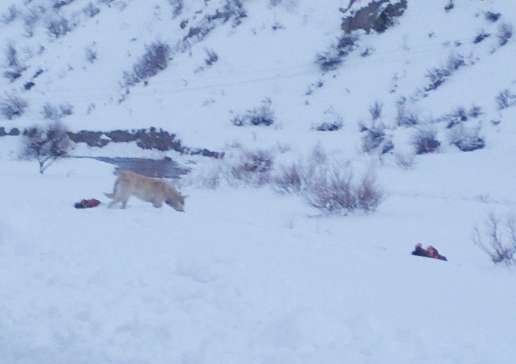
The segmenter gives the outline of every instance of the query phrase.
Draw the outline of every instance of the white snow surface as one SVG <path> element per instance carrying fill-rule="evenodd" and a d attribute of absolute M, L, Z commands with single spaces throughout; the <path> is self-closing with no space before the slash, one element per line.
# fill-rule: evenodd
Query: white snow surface
<path fill-rule="evenodd" d="M 382 34 L 358 34 L 358 46 L 335 71 L 322 73 L 314 58 L 337 41 L 347 0 L 241 1 L 248 15 L 237 26 L 232 19 L 215 27 L 204 40 L 185 46 L 182 37 L 227 2 L 222 0 L 185 1 L 181 14 L 173 18 L 170 0 L 75 0 L 57 10 L 51 8 L 60 1 L 40 0 L 26 1 L 4 0 L 0 2 L 0 15 L 15 5 L 15 18 L 0 21 L 0 50 L 12 44 L 25 71 L 14 83 L 0 76 L 0 97 L 14 93 L 28 101 L 28 109 L 21 117 L 0 122 L 6 129 L 44 123 L 40 114 L 44 104 L 71 104 L 75 112 L 62 120 L 72 130 L 104 130 L 161 127 L 178 135 L 185 145 L 228 151 L 232 145 L 272 150 L 279 162 L 297 160 L 319 145 L 332 157 L 375 169 L 387 197 L 374 214 L 325 217 L 297 196 L 276 194 L 271 187 L 202 189 L 183 182 L 180 190 L 189 195 L 184 214 L 131 199 L 126 210 L 108 209 L 102 194 L 113 189 L 113 166 L 90 159 L 66 159 L 58 161 L 41 176 L 35 161 L 19 160 L 20 138 L 0 136 L 0 364 L 244 364 L 261 363 L 510 364 L 516 362 L 516 277 L 513 269 L 495 265 L 472 242 L 473 227 L 483 221 L 487 213 L 514 214 L 516 203 L 516 123 L 516 107 L 498 110 L 494 97 L 505 88 L 516 95 L 515 36 L 501 47 L 497 35 L 502 24 L 516 24 L 516 4 L 510 0 L 455 0 L 452 11 L 443 10 L 449 0 L 412 1 L 397 25 Z M 384 105 L 382 120 L 393 140 L 395 153 L 412 154 L 410 139 L 419 127 L 435 127 L 442 145 L 437 153 L 415 157 L 415 166 L 407 171 L 395 165 L 395 156 L 363 155 L 358 123 L 369 120 L 368 107 L 377 100 Z M 168 67 L 147 82 L 132 86 L 124 101 L 123 73 L 131 70 L 149 44 L 159 39 L 175 49 Z M 447 142 L 449 130 L 439 118 L 460 107 L 468 108 L 480 105 L 483 115 L 465 123 L 485 140 L 486 148 L 466 154 Z M 134 145 L 112 144 L 103 149 L 77 145 L 73 152 L 76 156 L 170 157 L 201 169 L 212 161 L 155 151 L 142 151 Z M 263 99 L 270 98 L 277 121 L 270 127 L 235 127 L 231 118 L 260 105 Z M 465 62 L 438 90 L 425 92 L 427 70 L 445 65 L 451 55 L 463 55 Z M 410 111 L 421 115 L 418 127 L 396 126 L 396 102 L 404 96 Z M 416 242 L 435 245 L 449 262 L 410 256 Z M 54 17 L 66 17 L 74 29 L 56 40 L 45 29 Z M 318 132 L 312 129 L 330 116 L 339 115 L 344 127 L 336 132 Z M 95 209 L 75 210 L 72 203 L 92 196 L 105 202 Z M 29 8 L 39 14 L 30 35 L 25 21 Z M 207 49 L 215 51 L 220 59 L 210 67 L 204 63 Z M 90 2 L 101 11 L 93 17 L 86 16 L 83 10 Z M 86 60 L 86 47 L 96 51 L 97 58 L 92 64 Z M 486 21 L 486 11 L 502 14 L 496 22 Z M 472 41 L 483 31 L 491 35 L 477 45 Z M 358 0 L 353 9 L 364 7 L 370 0 Z M 0 72 L 9 69 L 0 56 Z M 26 91 L 23 86 L 33 79 L 35 86 Z"/>
<path fill-rule="evenodd" d="M 57 164 L 40 177 L 34 162 L 1 161 L 1 169 L 10 173 L 2 177 L 0 259 L 2 316 L 0 320 L 0 351 L 3 363 L 326 363 L 511 363 L 516 355 L 514 271 L 494 266 L 470 241 L 471 224 L 492 207 L 473 195 L 498 179 L 515 179 L 515 175 L 493 175 L 472 185 L 469 197 L 460 187 L 470 177 L 456 170 L 456 185 L 445 188 L 450 195 L 438 195 L 443 185 L 426 186 L 424 173 L 411 172 L 406 176 L 391 172 L 390 182 L 398 188 L 373 216 L 322 217 L 296 198 L 280 196 L 267 189 L 190 190 L 185 214 L 166 208 L 158 209 L 133 199 L 126 210 L 108 209 L 105 205 L 89 210 L 74 210 L 70 204 L 81 196 L 98 196 L 111 189 L 113 178 L 110 165 L 88 160 L 67 160 Z M 446 262 L 410 256 L 410 249 L 419 239 L 436 244 L 450 261 Z M 446 168 L 445 158 L 427 159 L 424 171 Z M 498 211 L 509 210 L 515 202 L 500 200 L 495 206 Z M 508 197 L 513 187 L 498 192 Z"/>

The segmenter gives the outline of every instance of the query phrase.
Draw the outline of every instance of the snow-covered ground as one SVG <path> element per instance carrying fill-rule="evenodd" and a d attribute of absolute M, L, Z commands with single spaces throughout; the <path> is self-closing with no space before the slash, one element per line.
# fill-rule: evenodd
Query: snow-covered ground
<path fill-rule="evenodd" d="M 162 127 L 178 136 L 185 145 L 232 153 L 239 150 L 268 150 L 279 165 L 307 157 L 317 144 L 333 159 L 349 161 L 359 169 L 373 168 L 387 197 L 373 215 L 325 216 L 297 195 L 280 195 L 269 186 L 204 188 L 193 180 L 221 161 L 157 151 L 142 151 L 134 145 L 111 144 L 101 149 L 75 145 L 74 156 L 171 157 L 194 171 L 179 187 L 189 196 L 184 214 L 131 199 L 127 210 L 109 209 L 104 204 L 95 209 L 75 210 L 72 203 L 84 198 L 100 198 L 113 188 L 113 167 L 95 160 L 70 158 L 58 161 L 40 176 L 35 161 L 19 160 L 21 137 L 0 136 L 0 364 L 242 364 L 261 363 L 510 364 L 516 361 L 516 276 L 513 269 L 493 263 L 472 241 L 473 228 L 491 212 L 504 216 L 516 212 L 516 123 L 516 106 L 499 109 L 495 97 L 506 88 L 509 102 L 516 103 L 516 69 L 510 65 L 516 46 L 515 36 L 501 44 L 501 32 L 516 21 L 516 7 L 513 0 L 408 1 L 409 6 L 395 26 L 383 33 L 359 34 L 356 48 L 337 69 L 323 73 L 315 62 L 316 55 L 329 50 L 342 35 L 341 24 L 349 0 L 308 1 L 164 0 L 28 1 L 6 0 L 0 2 L 0 48 L 15 47 L 16 65 L 1 57 L 0 112 L 7 95 L 17 95 L 28 102 L 24 114 L 11 120 L 0 118 L 0 128 L 24 128 L 42 121 L 43 105 L 71 105 L 74 112 L 61 120 L 72 131 Z M 159 40 L 173 49 L 168 66 L 145 83 L 124 86 L 124 72 L 131 72 L 149 45 Z M 361 126 L 374 126 L 368 110 L 375 101 L 384 106 L 377 122 L 395 149 L 381 156 L 378 148 L 364 154 Z M 272 126 L 234 126 L 230 120 L 262 104 L 269 99 L 275 118 Z M 442 145 L 435 153 L 414 156 L 413 134 L 431 128 Z M 474 133 L 485 142 L 485 147 L 465 154 L 449 142 L 459 127 Z M 435 67 L 446 68 L 449 58 L 464 61 L 434 90 L 424 90 L 430 83 L 426 73 Z M 410 256 L 415 243 L 434 244 L 449 262 Z M 209 22 L 225 5 L 241 3 L 248 17 Z M 450 127 L 451 113 L 461 106 L 467 110 L 477 105 L 481 112 Z M 49 23 L 68 18 L 70 31 L 56 38 L 48 32 Z M 406 115 L 417 115 L 416 126 L 398 125 L 399 104 L 404 98 Z M 313 130 L 322 122 L 342 121 L 342 129 L 326 133 Z M 204 39 L 186 41 L 186 36 L 197 28 L 210 29 Z M 217 53 L 218 61 L 206 65 L 207 51 Z M 415 163 L 405 170 L 397 161 L 400 156 Z M 4 72 L 20 71 L 20 77 L 10 81 Z M 373 0 L 358 0 L 353 9 L 365 7 Z M 185 3 L 180 13 L 173 16 L 174 5 Z"/>
<path fill-rule="evenodd" d="M 1 160 L 2 179 L 0 219 L 0 290 L 2 313 L 0 320 L 0 349 L 3 363 L 193 363 L 462 363 L 512 363 L 516 355 L 514 271 L 492 266 L 487 257 L 471 243 L 471 226 L 489 210 L 505 211 L 514 208 L 513 187 L 496 181 L 516 179 L 509 169 L 493 171 L 476 180 L 468 176 L 468 162 L 477 160 L 472 153 L 459 164 L 465 169 L 447 170 L 448 158 L 441 156 L 424 160 L 419 167 L 420 172 L 386 168 L 385 175 L 394 189 L 375 215 L 324 218 L 297 198 L 279 195 L 267 189 L 185 189 L 190 196 L 184 214 L 169 208 L 159 209 L 132 199 L 127 210 L 109 209 L 104 206 L 89 210 L 74 210 L 71 203 L 83 197 L 97 197 L 112 189 L 112 166 L 87 160 L 61 160 L 40 177 L 34 162 Z M 435 244 L 450 260 L 446 262 L 410 256 L 410 251 L 416 241 Z M 443 170 L 453 173 L 452 183 L 437 179 L 429 186 L 426 174 Z M 480 198 L 492 186 L 497 186 L 496 205 Z"/>

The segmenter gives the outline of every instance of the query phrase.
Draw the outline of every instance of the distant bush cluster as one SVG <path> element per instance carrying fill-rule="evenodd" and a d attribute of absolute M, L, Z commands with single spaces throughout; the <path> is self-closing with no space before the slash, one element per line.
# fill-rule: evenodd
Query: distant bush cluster
<path fill-rule="evenodd" d="M 275 121 L 275 116 L 274 112 L 272 108 L 272 103 L 271 99 L 267 98 L 262 101 L 261 105 L 248 111 L 243 114 L 235 116 L 231 121 L 232 124 L 239 127 L 246 126 L 271 126 Z"/>
<path fill-rule="evenodd" d="M 2 98 L 0 100 L 0 113 L 4 118 L 8 120 L 12 120 L 17 118 L 23 115 L 27 108 L 28 104 L 24 99 L 16 95 L 12 94 L 7 94 Z"/>
<path fill-rule="evenodd" d="M 452 76 L 455 72 L 466 65 L 465 58 L 461 55 L 451 55 L 448 59 L 447 63 L 442 66 L 433 68 L 428 71 L 426 75 L 428 82 L 427 86 L 423 89 L 428 92 L 436 90 L 446 82 L 448 78 Z"/>
<path fill-rule="evenodd" d="M 171 57 L 171 48 L 166 44 L 160 41 L 157 41 L 145 47 L 145 51 L 143 55 L 133 67 L 133 71 L 124 73 L 124 81 L 127 86 L 131 86 L 149 79 L 155 76 L 167 68 Z"/>
<path fill-rule="evenodd" d="M 503 110 L 511 107 L 516 106 L 516 94 L 512 93 L 509 89 L 504 89 L 497 95 L 495 99 L 497 106 L 499 110 Z"/>
<path fill-rule="evenodd" d="M 317 54 L 315 62 L 323 72 L 326 72 L 336 70 L 344 61 L 345 57 L 349 55 L 356 48 L 356 44 L 357 38 L 351 35 L 345 35 L 338 39 L 337 43 L 331 46 L 330 49 L 324 52 Z"/>
<path fill-rule="evenodd" d="M 316 147 L 310 157 L 303 161 L 276 165 L 274 155 L 271 151 L 237 149 L 236 153 L 219 162 L 212 170 L 202 171 L 202 175 L 192 175 L 193 183 L 200 184 L 204 187 L 215 188 L 223 184 L 234 186 L 271 186 L 280 193 L 291 193 L 299 196 L 324 214 L 337 214 L 344 215 L 358 211 L 369 213 L 375 211 L 384 199 L 385 195 L 377 183 L 374 173 L 366 173 L 362 175 L 355 175 L 349 163 L 339 163 L 331 160 L 321 148 Z"/>

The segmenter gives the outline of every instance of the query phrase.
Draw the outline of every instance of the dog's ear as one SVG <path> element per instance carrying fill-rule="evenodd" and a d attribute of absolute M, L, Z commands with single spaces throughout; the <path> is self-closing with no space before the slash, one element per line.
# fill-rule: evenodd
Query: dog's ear
<path fill-rule="evenodd" d="M 189 195 L 182 195 L 183 199 L 185 199 L 189 198 Z"/>

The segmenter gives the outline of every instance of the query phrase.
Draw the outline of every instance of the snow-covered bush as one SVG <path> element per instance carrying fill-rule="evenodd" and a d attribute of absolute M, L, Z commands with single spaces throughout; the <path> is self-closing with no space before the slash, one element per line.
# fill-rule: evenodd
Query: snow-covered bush
<path fill-rule="evenodd" d="M 180 16 L 184 8 L 184 0 L 168 0 L 169 3 L 172 8 L 172 14 L 173 18 Z"/>
<path fill-rule="evenodd" d="M 207 49 L 205 50 L 206 54 L 205 63 L 207 66 L 211 66 L 218 62 L 219 58 L 218 54 L 213 50 Z"/>
<path fill-rule="evenodd" d="M 3 76 L 11 82 L 13 82 L 19 78 L 26 69 L 21 63 L 19 59 L 17 50 L 13 44 L 9 43 L 5 49 L 5 57 L 6 71 L 4 71 Z"/>
<path fill-rule="evenodd" d="M 313 126 L 312 129 L 319 131 L 335 131 L 339 130 L 343 127 L 344 123 L 343 117 L 338 113 L 331 108 L 324 112 L 323 121 Z"/>
<path fill-rule="evenodd" d="M 369 108 L 369 112 L 372 120 L 374 121 L 379 120 L 382 118 L 383 110 L 383 104 L 377 101 L 376 100 Z"/>
<path fill-rule="evenodd" d="M 124 74 L 125 81 L 128 86 L 134 85 L 141 81 L 145 81 L 161 72 L 167 68 L 171 54 L 171 48 L 166 44 L 160 41 L 157 41 L 145 47 L 145 53 L 133 67 L 132 72 Z"/>
<path fill-rule="evenodd" d="M 484 139 L 480 137 L 479 132 L 480 134 L 479 128 L 467 128 L 462 125 L 458 125 L 450 130 L 449 136 L 450 144 L 455 145 L 459 149 L 464 152 L 468 152 L 477 150 L 485 147 L 485 143 Z"/>
<path fill-rule="evenodd" d="M 28 37 L 32 37 L 34 34 L 34 30 L 36 25 L 40 20 L 45 10 L 43 7 L 37 6 L 33 6 L 26 9 L 23 14 L 23 19 L 25 34 Z"/>
<path fill-rule="evenodd" d="M 516 95 L 512 93 L 509 89 L 504 89 L 506 90 L 503 90 L 497 95 L 495 99 L 497 106 L 499 110 L 503 110 L 508 108 L 511 107 L 516 106 Z"/>
<path fill-rule="evenodd" d="M 442 117 L 438 120 L 446 123 L 446 128 L 452 128 L 469 120 L 477 118 L 483 114 L 482 107 L 474 105 L 468 110 L 462 106 L 457 108 L 450 113 Z"/>
<path fill-rule="evenodd" d="M 41 114 L 42 114 L 43 118 L 48 120 L 55 121 L 59 121 L 65 117 L 73 114 L 73 106 L 69 104 L 54 105 L 47 102 L 43 107 Z"/>
<path fill-rule="evenodd" d="M 444 10 L 447 12 L 452 11 L 450 10 L 454 9 L 455 5 L 454 0 L 448 0 L 447 4 L 445 5 Z"/>
<path fill-rule="evenodd" d="M 97 51 L 94 44 L 91 45 L 85 48 L 85 54 L 86 60 L 90 63 L 94 63 L 97 59 Z"/>
<path fill-rule="evenodd" d="M 412 143 L 415 148 L 415 153 L 419 155 L 419 154 L 423 154 L 432 153 L 438 150 L 441 144 L 437 139 L 437 132 L 434 128 L 430 127 L 426 127 L 422 128 L 418 128 L 412 138 Z"/>
<path fill-rule="evenodd" d="M 66 129 L 61 123 L 55 122 L 43 128 L 39 127 L 33 127 L 28 129 L 24 136 L 23 143 L 22 158 L 35 159 L 38 163 L 40 173 L 43 174 L 48 168 L 52 164 L 57 160 L 67 155 L 72 146 Z"/>
<path fill-rule="evenodd" d="M 11 120 L 21 116 L 24 113 L 28 106 L 28 103 L 22 98 L 13 94 L 6 94 L 0 101 L 0 114 L 8 120 Z"/>
<path fill-rule="evenodd" d="M 483 228 L 479 226 L 475 226 L 473 233 L 473 240 L 474 244 L 481 248 L 483 252 L 487 254 L 493 263 L 498 264 L 502 263 L 508 266 L 516 264 L 516 223 L 514 219 L 509 217 L 503 218 L 497 216 L 493 213 L 490 213 L 485 220 Z"/>
<path fill-rule="evenodd" d="M 272 103 L 271 99 L 267 98 L 263 100 L 261 105 L 248 111 L 244 114 L 235 116 L 231 121 L 233 125 L 238 126 L 269 126 L 275 123 L 275 116 L 274 112 L 272 108 Z"/>
<path fill-rule="evenodd" d="M 486 20 L 493 23 L 498 21 L 500 19 L 501 15 L 501 13 L 489 11 L 486 11 L 484 15 Z"/>
<path fill-rule="evenodd" d="M 69 5 L 75 1 L 76 0 L 53 0 L 53 8 L 56 10 L 58 10 L 65 6 Z"/>
<path fill-rule="evenodd" d="M 449 56 L 447 63 L 443 66 L 433 68 L 428 71 L 427 72 L 426 76 L 429 82 L 427 86 L 425 87 L 425 91 L 432 91 L 438 89 L 441 85 L 445 83 L 448 78 L 455 72 L 466 65 L 465 58 L 461 55 L 453 54 Z"/>
<path fill-rule="evenodd" d="M 499 26 L 497 35 L 499 43 L 499 46 L 505 46 L 513 36 L 513 28 L 512 24 L 508 23 L 503 23 Z"/>
<path fill-rule="evenodd" d="M 5 23 L 3 24 L 8 24 L 12 22 L 17 18 L 19 14 L 19 10 L 18 9 L 15 5 L 11 5 L 0 17 L 1 22 Z"/>
<path fill-rule="evenodd" d="M 475 44 L 479 44 L 480 43 L 489 37 L 491 35 L 483 30 L 481 32 L 477 34 L 473 40 L 474 45 Z"/>
<path fill-rule="evenodd" d="M 368 127 L 364 123 L 360 126 L 362 134 L 362 150 L 366 153 L 370 153 L 374 151 L 378 151 L 382 154 L 388 153 L 390 151 L 394 148 L 391 138 L 387 134 L 385 125 L 381 121 L 377 120 L 373 120 Z"/>
<path fill-rule="evenodd" d="M 407 101 L 405 97 L 403 97 L 397 101 L 396 106 L 397 113 L 396 114 L 396 123 L 398 126 L 411 127 L 419 124 L 419 118 L 418 114 L 410 110 L 407 106 Z"/>
<path fill-rule="evenodd" d="M 329 50 L 323 52 L 316 55 L 316 63 L 323 72 L 333 71 L 339 67 L 343 62 L 346 56 L 350 54 L 356 47 L 356 37 L 348 35 L 345 35 L 338 39 L 337 43 L 331 46 Z"/>
<path fill-rule="evenodd" d="M 47 30 L 50 35 L 56 39 L 61 37 L 65 35 L 71 31 L 72 30 L 72 26 L 66 17 L 57 17 L 55 18 L 50 20 L 47 25 Z"/>
<path fill-rule="evenodd" d="M 397 166 L 401 168 L 402 169 L 408 170 L 414 168 L 415 162 L 415 157 L 414 153 L 406 152 L 398 152 L 394 153 L 394 160 Z"/>
<path fill-rule="evenodd" d="M 83 13 L 87 16 L 91 18 L 92 18 L 99 14 L 100 13 L 100 9 L 97 6 L 90 2 L 83 8 Z"/>

